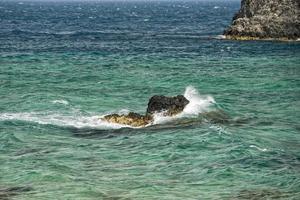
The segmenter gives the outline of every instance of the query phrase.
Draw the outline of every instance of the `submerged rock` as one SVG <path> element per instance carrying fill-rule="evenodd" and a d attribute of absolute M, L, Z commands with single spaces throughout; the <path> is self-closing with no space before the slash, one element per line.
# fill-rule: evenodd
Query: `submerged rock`
<path fill-rule="evenodd" d="M 224 35 L 229 39 L 247 40 L 256 39 L 267 39 L 290 40 L 297 40 L 300 36 L 300 4 L 299 0 L 242 0 L 241 4 L 241 8 L 238 13 L 234 16 L 232 24 L 228 29 L 224 31 Z"/>
<path fill-rule="evenodd" d="M 182 95 L 179 95 L 174 97 L 170 97 L 162 96 L 154 95 L 156 96 L 151 97 L 149 101 L 147 110 L 145 115 L 142 115 L 137 113 L 131 112 L 128 114 L 112 114 L 104 116 L 102 119 L 108 122 L 132 126 L 134 127 L 138 127 L 145 126 L 152 123 L 153 121 L 153 113 L 164 112 L 165 117 L 166 116 L 172 116 L 178 114 L 183 111 L 184 107 L 190 102 Z"/>

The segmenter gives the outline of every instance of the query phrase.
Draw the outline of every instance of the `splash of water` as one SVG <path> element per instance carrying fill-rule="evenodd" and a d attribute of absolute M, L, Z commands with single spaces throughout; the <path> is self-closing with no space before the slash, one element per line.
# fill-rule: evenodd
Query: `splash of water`
<path fill-rule="evenodd" d="M 16 113 L 0 113 L 0 121 L 14 120 L 23 121 L 27 121 L 36 123 L 41 124 L 49 124 L 53 125 L 66 127 L 85 128 L 108 129 L 117 129 L 126 127 L 135 128 L 128 125 L 116 124 L 107 122 L 100 119 L 106 115 L 100 114 L 101 115 L 94 114 L 86 115 L 88 114 L 82 115 L 79 111 L 73 110 L 73 114 L 67 115 L 59 113 L 38 113 L 34 112 Z M 201 95 L 193 86 L 188 86 L 184 93 L 185 98 L 189 99 L 189 104 L 185 108 L 180 114 L 173 116 L 164 116 L 164 113 L 156 113 L 154 116 L 154 122 L 148 125 L 149 126 L 156 124 L 162 124 L 170 122 L 182 118 L 198 116 L 201 113 L 209 111 L 210 107 L 215 104 L 215 100 L 211 96 L 205 95 Z M 56 103 L 68 105 L 68 102 L 64 100 L 56 100 L 51 103 Z M 130 111 L 123 109 L 118 112 L 120 114 L 126 114 Z"/>
<path fill-rule="evenodd" d="M 191 117 L 195 117 L 204 112 L 208 112 L 210 109 L 212 105 L 216 103 L 213 97 L 208 95 L 200 95 L 200 94 L 197 90 L 197 89 L 192 86 L 188 86 L 185 90 L 184 95 L 185 98 L 189 100 L 189 104 L 187 104 L 183 111 L 179 114 L 174 116 L 164 116 L 164 113 L 158 113 L 154 115 L 154 120 L 153 124 L 161 124 L 170 122 L 177 119 Z"/>
<path fill-rule="evenodd" d="M 209 111 L 210 107 L 214 104 L 216 103 L 213 97 L 208 95 L 200 95 L 200 93 L 192 86 L 188 86 L 186 89 L 184 94 L 185 98 L 189 100 L 190 101 L 183 111 L 183 114 L 186 114 L 197 115 L 201 113 Z"/>

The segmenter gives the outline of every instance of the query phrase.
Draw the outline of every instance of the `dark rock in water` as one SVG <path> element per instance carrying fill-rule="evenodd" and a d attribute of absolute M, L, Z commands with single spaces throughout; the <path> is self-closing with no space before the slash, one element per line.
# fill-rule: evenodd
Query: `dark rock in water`
<path fill-rule="evenodd" d="M 268 39 L 291 40 L 295 40 L 300 38 L 300 0 L 242 0 L 241 4 L 241 8 L 238 13 L 234 16 L 232 24 L 228 29 L 224 31 L 224 35 L 229 39 L 249 40 L 254 39 Z"/>
<path fill-rule="evenodd" d="M 116 114 L 106 115 L 103 119 L 111 123 L 116 123 L 120 124 L 133 126 L 135 127 L 146 126 L 146 125 L 151 123 L 153 120 L 152 116 L 146 116 L 138 114 L 139 113 L 130 112 L 130 113 L 126 115 L 122 114 L 123 115 Z"/>
<path fill-rule="evenodd" d="M 185 107 L 189 102 L 183 95 L 179 95 L 174 97 L 170 97 L 162 96 L 154 95 L 156 96 L 151 97 L 149 101 L 148 106 L 146 113 L 146 115 L 151 115 L 155 113 L 155 112 L 159 112 L 166 111 L 166 115 L 175 115 L 181 112 L 182 112 Z"/>
<path fill-rule="evenodd" d="M 137 113 L 131 112 L 128 114 L 121 114 L 123 115 L 116 114 L 106 115 L 101 119 L 111 123 L 116 123 L 125 125 L 129 125 L 134 127 L 138 127 L 145 126 L 153 122 L 153 114 L 157 112 L 160 112 L 165 111 L 165 116 L 170 116 L 175 115 L 183 111 L 184 107 L 190 102 L 182 95 L 180 95 L 173 97 L 160 96 L 156 95 L 156 96 L 151 97 L 149 101 L 147 111 L 146 110 L 146 115 L 141 115 Z"/>

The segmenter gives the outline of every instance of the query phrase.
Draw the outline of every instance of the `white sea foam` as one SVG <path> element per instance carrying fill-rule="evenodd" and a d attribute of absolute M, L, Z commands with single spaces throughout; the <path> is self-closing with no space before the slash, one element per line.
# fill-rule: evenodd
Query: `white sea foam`
<path fill-rule="evenodd" d="M 258 150 L 264 152 L 268 150 L 265 148 L 261 148 L 257 146 L 253 145 L 248 146 L 251 148 L 254 148 Z"/>
<path fill-rule="evenodd" d="M 68 101 L 59 99 L 60 100 L 55 100 L 51 101 L 52 103 L 57 104 L 62 104 L 67 105 L 70 103 Z"/>
<path fill-rule="evenodd" d="M 226 39 L 226 36 L 224 35 L 218 35 L 214 38 L 216 39 L 223 40 L 221 39 Z"/>
<path fill-rule="evenodd" d="M 230 132 L 226 131 L 227 130 L 223 127 L 218 125 L 210 125 L 210 127 L 208 128 L 210 128 L 217 132 L 219 135 L 226 134 L 228 135 L 231 134 Z"/>
<path fill-rule="evenodd" d="M 53 34 L 60 35 L 72 35 L 78 33 L 75 31 L 59 31 L 61 32 L 56 32 Z"/>
<path fill-rule="evenodd" d="M 66 127 L 85 128 L 108 129 L 118 129 L 123 127 L 127 127 L 129 126 L 123 125 L 110 123 L 100 120 L 100 118 L 98 115 L 88 116 L 82 116 L 77 114 L 71 115 L 62 115 L 54 113 L 47 114 L 31 112 L 25 112 L 23 113 L 0 113 L 0 121 L 14 120 L 21 121 L 27 121 L 45 125 L 49 124 L 59 126 Z"/>

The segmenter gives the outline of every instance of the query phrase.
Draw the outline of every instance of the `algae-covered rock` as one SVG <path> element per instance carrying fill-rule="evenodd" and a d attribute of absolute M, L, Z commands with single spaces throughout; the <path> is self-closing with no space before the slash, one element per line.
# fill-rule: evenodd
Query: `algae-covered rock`
<path fill-rule="evenodd" d="M 123 115 L 115 114 L 107 115 L 102 118 L 104 120 L 111 123 L 115 123 L 137 127 L 145 126 L 153 121 L 153 118 L 150 116 L 146 116 L 138 114 L 138 113 L 131 112 L 128 114 L 121 114 Z"/>

